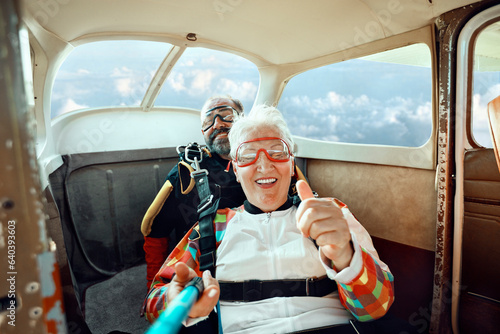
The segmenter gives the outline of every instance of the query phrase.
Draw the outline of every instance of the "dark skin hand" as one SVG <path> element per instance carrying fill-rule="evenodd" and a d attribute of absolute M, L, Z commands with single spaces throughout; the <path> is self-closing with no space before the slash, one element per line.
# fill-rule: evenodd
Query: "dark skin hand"
<path fill-rule="evenodd" d="M 212 277 L 209 271 L 205 271 L 202 276 L 204 287 L 205 287 L 202 295 L 190 310 L 189 317 L 194 318 L 208 316 L 217 304 L 220 292 L 218 281 Z M 171 282 L 167 291 L 167 302 L 170 303 L 184 288 L 187 283 L 197 276 L 194 270 L 184 263 L 180 262 L 175 265 L 175 271 L 176 273 Z"/>
<path fill-rule="evenodd" d="M 302 201 L 297 210 L 296 216 L 298 228 L 306 238 L 310 237 L 315 240 L 321 251 L 324 256 L 333 261 L 336 270 L 339 271 L 349 266 L 354 253 L 351 243 L 351 236 L 348 224 L 340 208 L 331 199 L 323 198 L 315 198 L 309 186 L 306 182 L 299 180 L 296 185 L 298 194 Z"/>

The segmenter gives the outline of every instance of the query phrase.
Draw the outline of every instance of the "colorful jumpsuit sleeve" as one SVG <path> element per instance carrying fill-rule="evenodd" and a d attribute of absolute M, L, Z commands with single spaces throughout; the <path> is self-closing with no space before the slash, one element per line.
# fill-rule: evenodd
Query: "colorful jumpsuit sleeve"
<path fill-rule="evenodd" d="M 151 285 L 151 288 L 146 298 L 144 306 L 145 316 L 149 322 L 153 322 L 166 309 L 167 305 L 166 292 L 169 284 L 175 272 L 174 267 L 177 262 L 183 262 L 195 270 L 198 276 L 202 274 L 199 270 L 198 256 L 199 257 L 198 239 L 194 237 L 198 232 L 198 225 L 195 225 L 177 245 L 165 261 L 158 272 L 155 276 Z"/>
<path fill-rule="evenodd" d="M 366 230 L 356 219 L 349 210 L 346 205 L 336 199 L 337 204 L 341 207 L 350 229 L 353 246 L 355 252 L 349 266 L 338 273 L 331 263 L 327 264 L 325 255 L 319 254 L 327 270 L 327 275 L 337 282 L 340 300 L 345 308 L 359 321 L 368 321 L 380 318 L 385 315 L 394 301 L 394 278 L 386 264 L 381 261 L 374 247 L 370 236 Z"/>
<path fill-rule="evenodd" d="M 177 245 L 168 257 L 154 278 L 149 292 L 143 306 L 143 310 L 146 317 L 149 322 L 153 322 L 166 309 L 167 305 L 166 292 L 169 284 L 175 272 L 174 267 L 177 262 L 181 262 L 185 263 L 194 270 L 199 277 L 203 276 L 199 266 L 199 259 L 200 255 L 199 244 L 199 228 L 196 223 L 188 232 Z M 216 247 L 220 246 L 228 220 L 234 216 L 234 211 L 227 209 L 217 210 L 217 214 L 214 221 L 214 229 L 216 237 Z"/>

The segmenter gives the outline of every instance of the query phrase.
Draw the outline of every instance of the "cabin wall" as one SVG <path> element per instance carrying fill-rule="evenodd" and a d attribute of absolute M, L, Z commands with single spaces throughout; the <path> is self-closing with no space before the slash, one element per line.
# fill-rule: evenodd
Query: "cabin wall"
<path fill-rule="evenodd" d="M 431 315 L 432 304 L 435 254 L 437 195 L 435 188 L 435 170 L 430 170 L 336 161 L 308 160 L 307 167 L 308 178 L 313 189 L 321 196 L 335 197 L 343 201 L 370 234 L 381 260 L 387 264 L 395 278 L 395 302 L 390 310 L 393 314 L 415 326 L 421 334 L 427 332 L 430 327 L 430 320 L 422 315 L 426 312 Z"/>
<path fill-rule="evenodd" d="M 435 229 L 436 209 L 435 171 L 429 170 L 335 161 L 309 160 L 308 165 L 308 177 L 314 189 L 321 196 L 330 196 L 338 198 L 346 204 L 372 236 L 381 238 L 434 252 L 436 235 Z"/>

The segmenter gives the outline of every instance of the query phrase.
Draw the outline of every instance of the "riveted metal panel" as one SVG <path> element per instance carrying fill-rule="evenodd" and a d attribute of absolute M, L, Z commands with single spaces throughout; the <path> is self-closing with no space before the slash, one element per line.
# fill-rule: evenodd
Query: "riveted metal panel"
<path fill-rule="evenodd" d="M 34 128 L 33 114 L 27 99 L 20 46 L 20 24 L 18 18 L 19 9 L 17 1 L 7 0 L 0 3 L 0 173 L 0 298 L 2 302 L 2 309 L 0 313 L 0 333 L 66 333 L 66 328 L 59 273 L 55 258 L 55 253 L 46 234 L 45 219 L 33 138 Z"/>

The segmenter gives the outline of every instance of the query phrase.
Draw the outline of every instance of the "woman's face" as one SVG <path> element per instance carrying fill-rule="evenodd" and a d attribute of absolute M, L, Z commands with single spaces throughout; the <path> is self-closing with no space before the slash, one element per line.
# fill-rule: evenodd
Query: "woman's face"
<path fill-rule="evenodd" d="M 249 202 L 265 212 L 273 211 L 277 209 L 286 202 L 291 179 L 294 172 L 293 163 L 293 157 L 283 162 L 271 161 L 262 150 L 258 155 L 257 159 L 254 163 L 244 167 L 240 167 L 233 163 L 234 171 L 238 180 L 241 184 L 243 190 Z M 268 128 L 253 131 L 244 136 L 242 142 L 259 138 L 270 137 L 279 137 L 278 131 Z M 263 148 L 269 149 L 270 141 L 256 141 L 251 143 L 254 151 Z"/>

